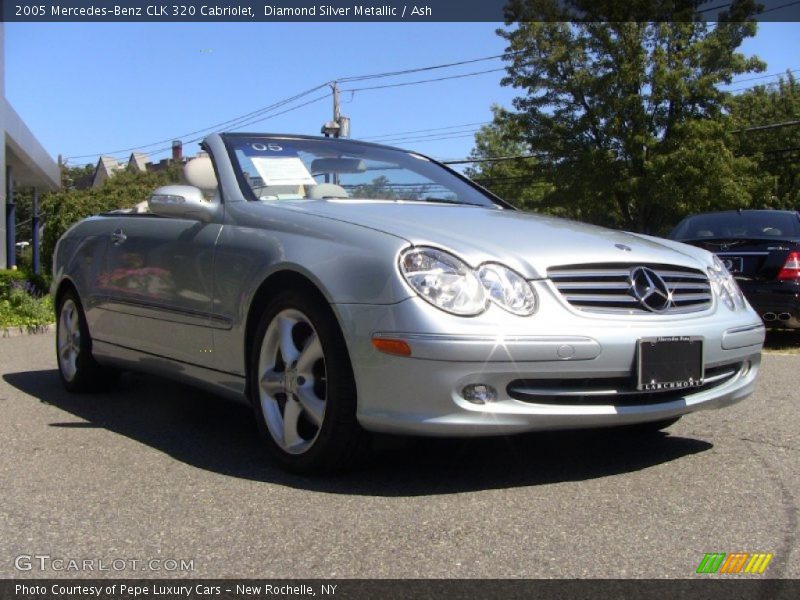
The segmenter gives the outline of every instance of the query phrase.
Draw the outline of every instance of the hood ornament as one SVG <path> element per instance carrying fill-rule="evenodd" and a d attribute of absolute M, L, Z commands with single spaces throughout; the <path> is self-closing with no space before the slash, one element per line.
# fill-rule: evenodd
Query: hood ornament
<path fill-rule="evenodd" d="M 615 244 L 614 244 L 617 249 L 630 252 L 632 250 L 631 247 L 621 243 L 617 243 Z"/>

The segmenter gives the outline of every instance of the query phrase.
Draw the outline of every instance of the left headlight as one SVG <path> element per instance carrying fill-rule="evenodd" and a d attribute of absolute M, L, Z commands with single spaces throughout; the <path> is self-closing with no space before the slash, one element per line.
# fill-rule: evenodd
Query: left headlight
<path fill-rule="evenodd" d="M 521 316 L 528 316 L 535 312 L 537 305 L 537 298 L 535 292 L 524 278 L 510 269 L 500 264 L 492 263 L 483 264 L 476 273 L 492 301 L 512 313 Z"/>
<path fill-rule="evenodd" d="M 437 249 L 428 247 L 419 247 L 406 250 L 400 255 L 399 268 L 404 278 L 421 297 L 435 306 L 450 313 L 465 316 L 475 316 L 485 311 L 490 301 L 515 315 L 528 316 L 535 312 L 537 305 L 536 294 L 527 281 L 520 275 L 501 264 L 487 263 L 474 270 L 458 257 Z"/>
<path fill-rule="evenodd" d="M 712 266 L 708 268 L 709 279 L 714 292 L 727 307 L 731 310 L 743 309 L 746 305 L 746 301 L 741 290 L 733 277 L 719 258 L 714 255 Z"/>

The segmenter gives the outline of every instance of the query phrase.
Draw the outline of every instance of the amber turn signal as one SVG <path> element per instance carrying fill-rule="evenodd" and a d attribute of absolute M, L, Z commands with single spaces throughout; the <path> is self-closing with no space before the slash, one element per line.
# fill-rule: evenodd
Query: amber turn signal
<path fill-rule="evenodd" d="M 411 355 L 411 349 L 407 342 L 403 340 L 384 338 L 372 338 L 372 346 L 379 351 L 388 354 L 407 357 Z"/>

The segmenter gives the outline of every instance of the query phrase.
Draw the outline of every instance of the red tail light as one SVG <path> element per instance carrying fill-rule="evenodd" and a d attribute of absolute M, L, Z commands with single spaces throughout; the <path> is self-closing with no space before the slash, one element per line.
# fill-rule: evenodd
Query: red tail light
<path fill-rule="evenodd" d="M 792 251 L 788 256 L 786 262 L 778 275 L 778 280 L 787 280 L 800 279 L 800 252 L 796 251 Z"/>

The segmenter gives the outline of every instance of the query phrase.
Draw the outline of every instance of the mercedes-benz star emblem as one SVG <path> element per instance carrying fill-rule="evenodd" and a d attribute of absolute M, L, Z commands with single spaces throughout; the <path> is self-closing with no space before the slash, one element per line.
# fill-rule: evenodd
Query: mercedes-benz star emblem
<path fill-rule="evenodd" d="M 652 269 L 645 267 L 637 267 L 632 269 L 629 276 L 631 293 L 639 302 L 644 308 L 652 312 L 664 312 L 672 305 L 671 293 L 663 279 Z"/>

